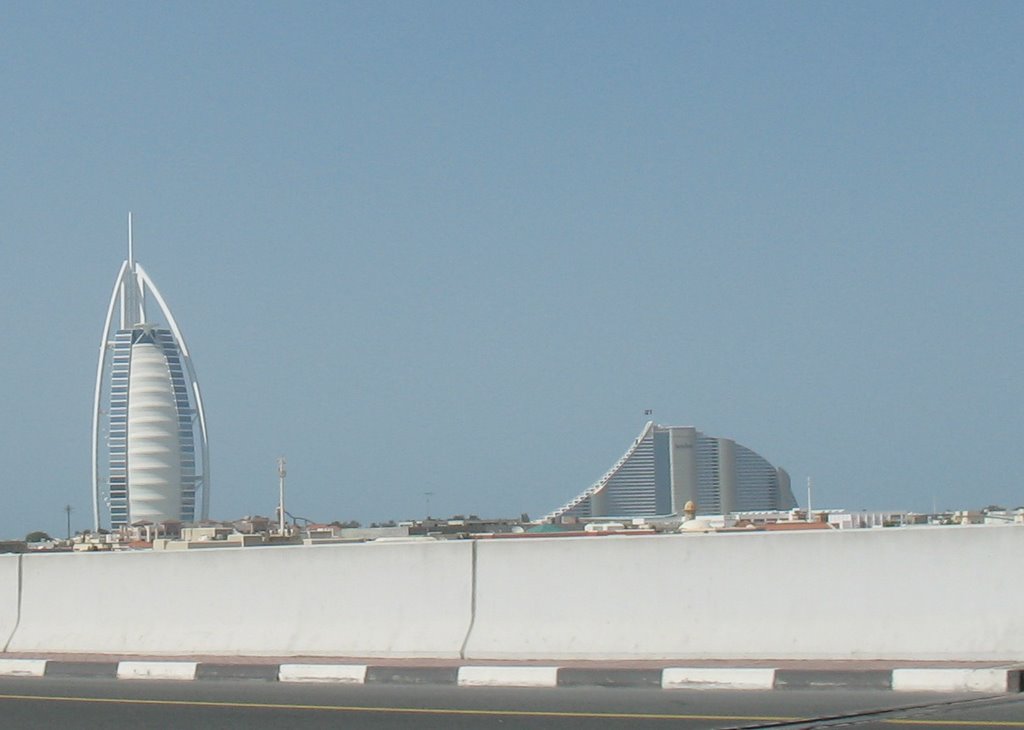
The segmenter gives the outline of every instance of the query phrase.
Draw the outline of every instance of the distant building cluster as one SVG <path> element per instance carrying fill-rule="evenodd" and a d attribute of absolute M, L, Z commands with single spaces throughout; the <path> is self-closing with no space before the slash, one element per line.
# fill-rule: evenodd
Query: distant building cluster
<path fill-rule="evenodd" d="M 206 521 L 195 525 L 186 525 L 176 520 L 154 523 L 143 521 L 113 530 L 81 533 L 68 540 L 55 540 L 42 533 L 32 533 L 40 538 L 37 542 L 15 541 L 0 542 L 0 552 L 56 551 L 169 550 L 181 550 L 226 547 L 248 547 L 278 545 L 314 545 L 402 539 L 465 539 L 474 537 L 524 533 L 530 523 L 521 519 L 485 519 L 472 515 L 468 517 L 457 515 L 448 519 L 428 518 L 363 527 L 357 522 L 316 523 L 292 519 L 281 531 L 278 521 L 263 516 L 248 516 L 229 522 Z"/>
<path fill-rule="evenodd" d="M 728 533 L 757 531 L 774 532 L 923 527 L 941 525 L 1024 525 L 1024 508 L 949 511 L 935 514 L 890 511 L 878 512 L 835 510 L 816 510 L 809 515 L 802 509 L 736 512 L 723 515 L 697 515 L 695 506 L 680 517 L 619 519 L 563 517 L 556 522 L 506 518 L 487 519 L 457 515 L 447 519 L 428 518 L 364 527 L 354 522 L 287 524 L 282 533 L 277 520 L 253 515 L 230 522 L 208 522 L 188 527 L 179 522 L 153 523 L 145 522 L 111 531 L 85 532 L 67 540 L 55 540 L 42 533 L 32 533 L 32 540 L 0 540 L 0 553 L 153 550 L 171 551 L 216 548 L 246 548 L 288 545 L 319 545 L 387 541 L 501 539 L 619 535 L 645 535 L 667 533 Z"/>

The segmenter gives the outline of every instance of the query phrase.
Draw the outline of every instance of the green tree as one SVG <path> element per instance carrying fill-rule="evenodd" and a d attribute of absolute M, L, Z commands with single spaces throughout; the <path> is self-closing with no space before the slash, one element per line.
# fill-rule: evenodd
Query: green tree
<path fill-rule="evenodd" d="M 25 541 L 29 543 L 33 543 L 47 541 L 52 541 L 52 538 L 46 533 L 42 531 L 34 531 L 26 535 Z"/>

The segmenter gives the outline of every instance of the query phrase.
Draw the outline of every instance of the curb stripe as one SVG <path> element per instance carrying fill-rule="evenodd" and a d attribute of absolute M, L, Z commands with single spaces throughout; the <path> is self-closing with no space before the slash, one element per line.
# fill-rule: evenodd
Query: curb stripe
<path fill-rule="evenodd" d="M 23 659 L 4 659 L 0 661 L 0 676 L 25 676 L 40 677 L 44 676 L 47 660 Z"/>
<path fill-rule="evenodd" d="M 647 670 L 583 668 L 563 668 L 558 668 L 558 686 L 577 687 L 587 686 L 612 687 L 627 687 L 631 688 L 644 687 L 661 687 L 663 670 Z"/>
<path fill-rule="evenodd" d="M 773 689 L 775 685 L 777 669 L 767 668 L 667 668 L 662 672 L 661 685 L 663 689 L 737 689 L 758 690 Z"/>
<path fill-rule="evenodd" d="M 125 661 L 118 663 L 117 679 L 188 680 L 195 680 L 197 672 L 197 662 Z"/>
<path fill-rule="evenodd" d="M 334 665 L 312 664 L 282 664 L 279 668 L 278 679 L 282 682 L 321 682 L 363 684 L 366 680 L 367 665 Z"/>
<path fill-rule="evenodd" d="M 518 665 L 406 666 L 372 666 L 355 664 L 245 664 L 174 661 L 61 661 L 17 658 L 0 660 L 0 676 L 55 677 L 84 677 L 168 680 L 246 680 L 364 684 L 429 684 L 504 687 L 659 687 L 665 689 L 865 689 L 907 691 L 1006 693 L 1021 693 L 1024 670 L 1003 668 L 914 668 L 883 670 L 812 670 L 741 667 L 672 667 L 661 669 L 638 669 Z"/>
<path fill-rule="evenodd" d="M 461 666 L 458 671 L 458 686 L 494 686 L 517 687 L 554 687 L 559 685 L 559 669 L 555 667 L 511 666 Z"/>
<path fill-rule="evenodd" d="M 891 690 L 893 670 L 850 670 L 825 672 L 812 670 L 776 669 L 775 674 L 774 689 L 831 689 L 846 688 Z"/>
<path fill-rule="evenodd" d="M 201 680 L 249 680 L 278 681 L 279 665 L 254 665 L 207 663 L 198 663 L 194 679 Z"/>
<path fill-rule="evenodd" d="M 86 677 L 117 678 L 118 662 L 86 662 L 64 661 L 46 661 L 44 676 L 49 677 L 53 676 L 66 677 Z"/>
<path fill-rule="evenodd" d="M 949 668 L 923 669 L 895 669 L 892 673 L 892 689 L 899 691 L 910 691 L 921 690 L 928 691 L 969 692 L 974 691 L 996 693 L 1005 693 L 1020 690 L 1019 686 L 1015 688 L 1011 686 L 1014 679 L 1013 672 L 1003 669 L 965 669 Z"/>
<path fill-rule="evenodd" d="M 373 683 L 396 684 L 432 684 L 455 685 L 458 680 L 459 667 L 419 667 L 371 666 L 367 668 L 365 682 L 369 684 Z"/>

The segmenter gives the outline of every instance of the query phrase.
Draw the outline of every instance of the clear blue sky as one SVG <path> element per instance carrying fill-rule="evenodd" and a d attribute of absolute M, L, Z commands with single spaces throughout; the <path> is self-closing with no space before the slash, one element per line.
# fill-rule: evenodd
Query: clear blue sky
<path fill-rule="evenodd" d="M 7 2 L 0 5 L 0 302 L 3 313 L 0 536 L 64 531 L 63 505 L 72 504 L 74 529 L 90 526 L 90 407 L 102 316 L 126 245 L 125 214 L 134 211 L 137 257 L 157 282 L 187 335 L 207 402 L 211 435 L 214 517 L 273 513 L 277 455 L 289 458 L 290 512 L 320 520 L 422 517 L 427 490 L 434 515 L 540 516 L 592 483 L 623 453 L 653 407 L 655 420 L 733 438 L 790 471 L 801 502 L 806 475 L 814 477 L 817 504 L 862 510 L 1022 505 L 1024 230 L 1024 4 L 987 2 L 626 3 L 474 2 L 459 3 L 117 3 Z"/>

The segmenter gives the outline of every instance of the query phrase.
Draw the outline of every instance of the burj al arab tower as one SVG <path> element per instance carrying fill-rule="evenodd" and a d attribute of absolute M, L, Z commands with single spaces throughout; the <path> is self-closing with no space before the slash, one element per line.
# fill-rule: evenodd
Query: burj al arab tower
<path fill-rule="evenodd" d="M 93 412 L 92 447 L 94 522 L 97 531 L 106 523 L 112 530 L 138 522 L 194 521 L 207 519 L 209 507 L 209 453 L 204 408 L 190 353 L 178 324 L 152 279 L 134 257 L 130 213 L 128 220 L 128 255 L 117 274 L 106 315 L 99 352 Z"/>

